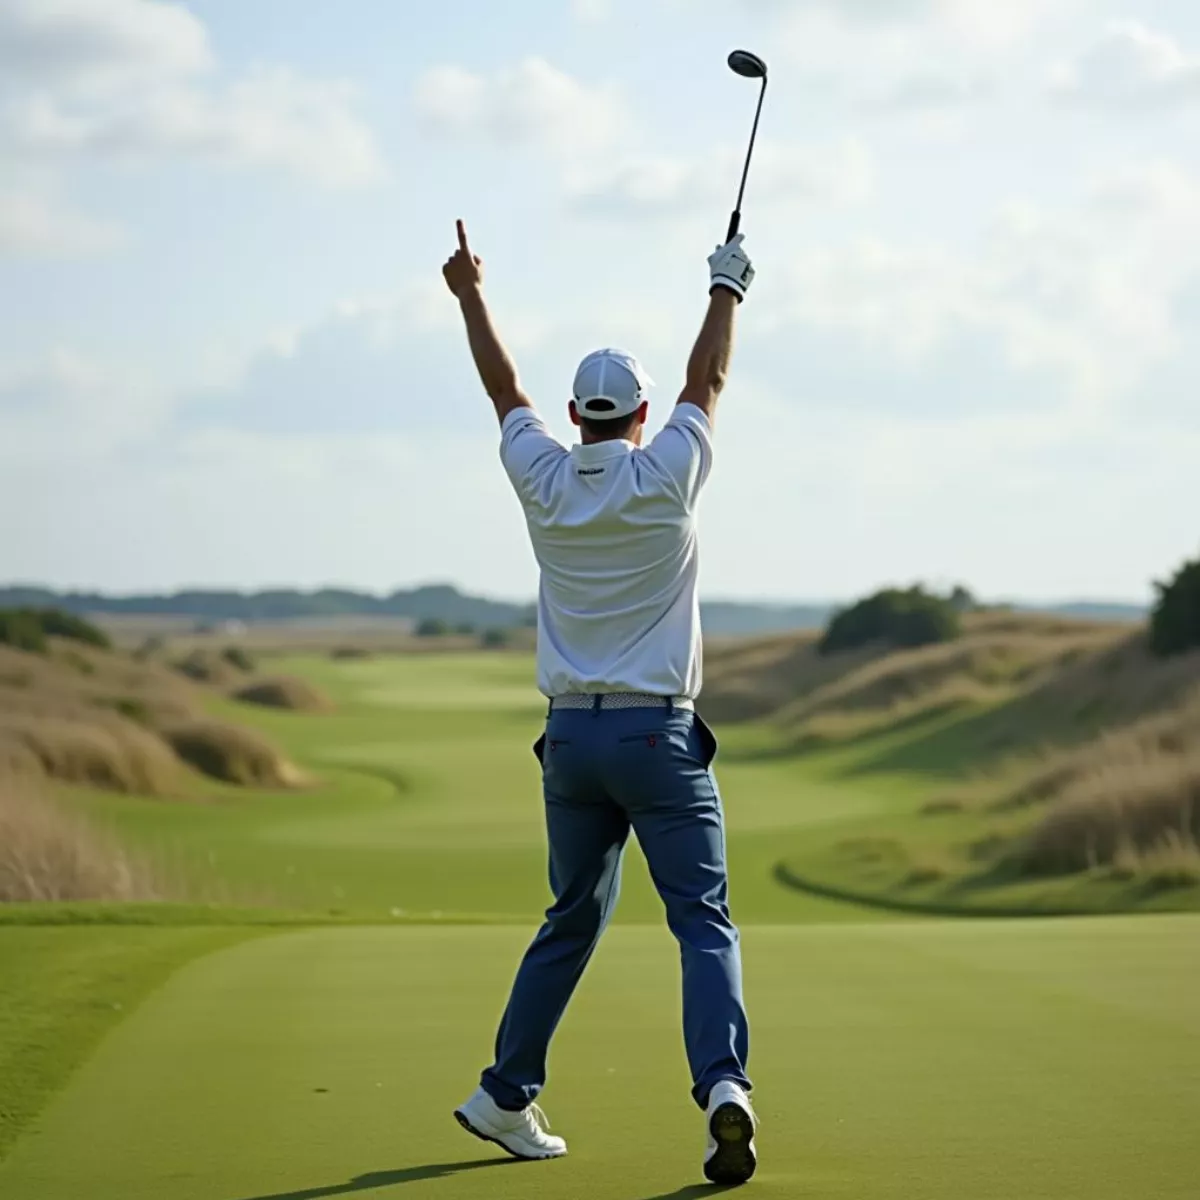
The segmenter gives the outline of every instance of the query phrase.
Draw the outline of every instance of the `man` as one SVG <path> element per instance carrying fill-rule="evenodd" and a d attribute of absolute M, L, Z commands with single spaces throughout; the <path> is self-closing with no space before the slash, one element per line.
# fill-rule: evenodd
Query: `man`
<path fill-rule="evenodd" d="M 544 1084 L 549 1041 L 617 902 L 622 852 L 632 826 L 682 951 L 685 1040 L 696 1102 L 705 1112 L 709 1131 L 704 1174 L 716 1184 L 748 1181 L 756 1166 L 738 933 L 729 916 L 722 807 L 711 767 L 717 742 L 694 708 L 702 680 L 695 509 L 711 465 L 711 425 L 730 362 L 736 310 L 755 274 L 738 237 L 710 256 L 709 308 L 688 363 L 685 385 L 666 427 L 643 448 L 649 379 L 634 357 L 616 349 L 597 350 L 579 364 L 569 410 L 582 442 L 568 450 L 552 437 L 520 385 L 516 369 L 496 334 L 482 293 L 482 261 L 472 253 L 460 220 L 457 250 L 444 266 L 445 280 L 460 304 L 475 365 L 501 422 L 501 459 L 523 507 L 540 572 L 537 647 L 538 686 L 549 699 L 548 727 L 534 748 L 542 764 L 553 904 L 520 966 L 496 1040 L 495 1063 L 483 1073 L 480 1088 L 454 1113 L 462 1127 L 523 1159 L 553 1158 L 567 1153 L 564 1140 L 552 1135 L 535 1100 Z"/>

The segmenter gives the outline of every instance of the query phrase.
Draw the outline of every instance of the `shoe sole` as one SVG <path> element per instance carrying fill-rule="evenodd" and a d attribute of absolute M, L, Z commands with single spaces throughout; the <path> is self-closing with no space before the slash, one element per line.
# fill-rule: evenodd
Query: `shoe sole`
<path fill-rule="evenodd" d="M 718 1149 L 704 1165 L 704 1174 L 709 1181 L 716 1184 L 733 1185 L 747 1182 L 756 1170 L 756 1156 L 752 1145 L 754 1134 L 753 1120 L 745 1109 L 734 1103 L 719 1105 L 710 1118 L 710 1131 Z"/>
<path fill-rule="evenodd" d="M 498 1139 L 475 1128 L 461 1110 L 455 1110 L 454 1116 L 459 1125 L 466 1131 L 480 1140 L 497 1146 L 512 1157 L 521 1161 L 546 1161 L 565 1156 L 566 1151 L 556 1154 L 523 1154 L 514 1150 Z"/>

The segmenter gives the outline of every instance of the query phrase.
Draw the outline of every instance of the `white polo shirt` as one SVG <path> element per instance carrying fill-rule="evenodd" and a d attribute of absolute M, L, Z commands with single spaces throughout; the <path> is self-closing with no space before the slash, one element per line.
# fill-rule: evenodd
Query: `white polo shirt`
<path fill-rule="evenodd" d="M 705 412 L 694 405 L 676 405 L 666 425 L 643 450 L 624 440 L 565 447 L 553 437 L 536 411 L 524 408 L 509 413 L 502 426 L 501 459 L 522 504 L 535 556 L 541 571 L 538 606 L 537 681 L 543 695 L 628 691 L 695 698 L 700 690 L 702 669 L 695 511 L 712 462 L 711 426 Z"/>

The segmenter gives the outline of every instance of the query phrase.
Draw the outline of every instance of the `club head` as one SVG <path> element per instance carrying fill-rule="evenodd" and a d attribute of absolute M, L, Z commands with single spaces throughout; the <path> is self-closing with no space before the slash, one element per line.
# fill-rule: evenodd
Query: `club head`
<path fill-rule="evenodd" d="M 749 51 L 741 50 L 735 50 L 728 56 L 728 64 L 731 70 L 744 77 L 755 79 L 767 79 L 767 65 L 763 59 Z"/>

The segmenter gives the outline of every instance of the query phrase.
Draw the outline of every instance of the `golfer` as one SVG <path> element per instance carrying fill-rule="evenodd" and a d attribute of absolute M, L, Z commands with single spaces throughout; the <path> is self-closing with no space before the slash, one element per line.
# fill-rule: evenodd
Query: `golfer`
<path fill-rule="evenodd" d="M 535 1101 L 545 1082 L 548 1045 L 617 902 L 623 849 L 633 828 L 682 953 L 684 1035 L 696 1102 L 706 1113 L 708 1136 L 704 1173 L 713 1182 L 731 1184 L 749 1180 L 756 1165 L 738 932 L 729 915 L 723 812 L 712 767 L 717 741 L 694 707 L 701 683 L 696 507 L 712 463 L 712 420 L 730 363 L 736 311 L 755 273 L 738 236 L 710 256 L 710 301 L 677 404 L 661 432 L 643 446 L 649 378 L 635 358 L 619 349 L 597 349 L 578 365 L 569 412 L 582 441 L 569 449 L 556 441 L 522 389 L 514 364 L 497 336 L 482 292 L 483 268 L 458 221 L 458 248 L 444 266 L 444 279 L 460 304 L 475 365 L 501 423 L 500 457 L 522 505 L 540 573 L 537 638 L 537 686 L 549 700 L 547 726 L 534 748 L 542 766 L 553 904 L 520 966 L 498 1033 L 493 1064 L 483 1072 L 480 1088 L 454 1113 L 462 1127 L 523 1159 L 555 1158 L 567 1153 L 564 1139 L 552 1135 Z"/>

